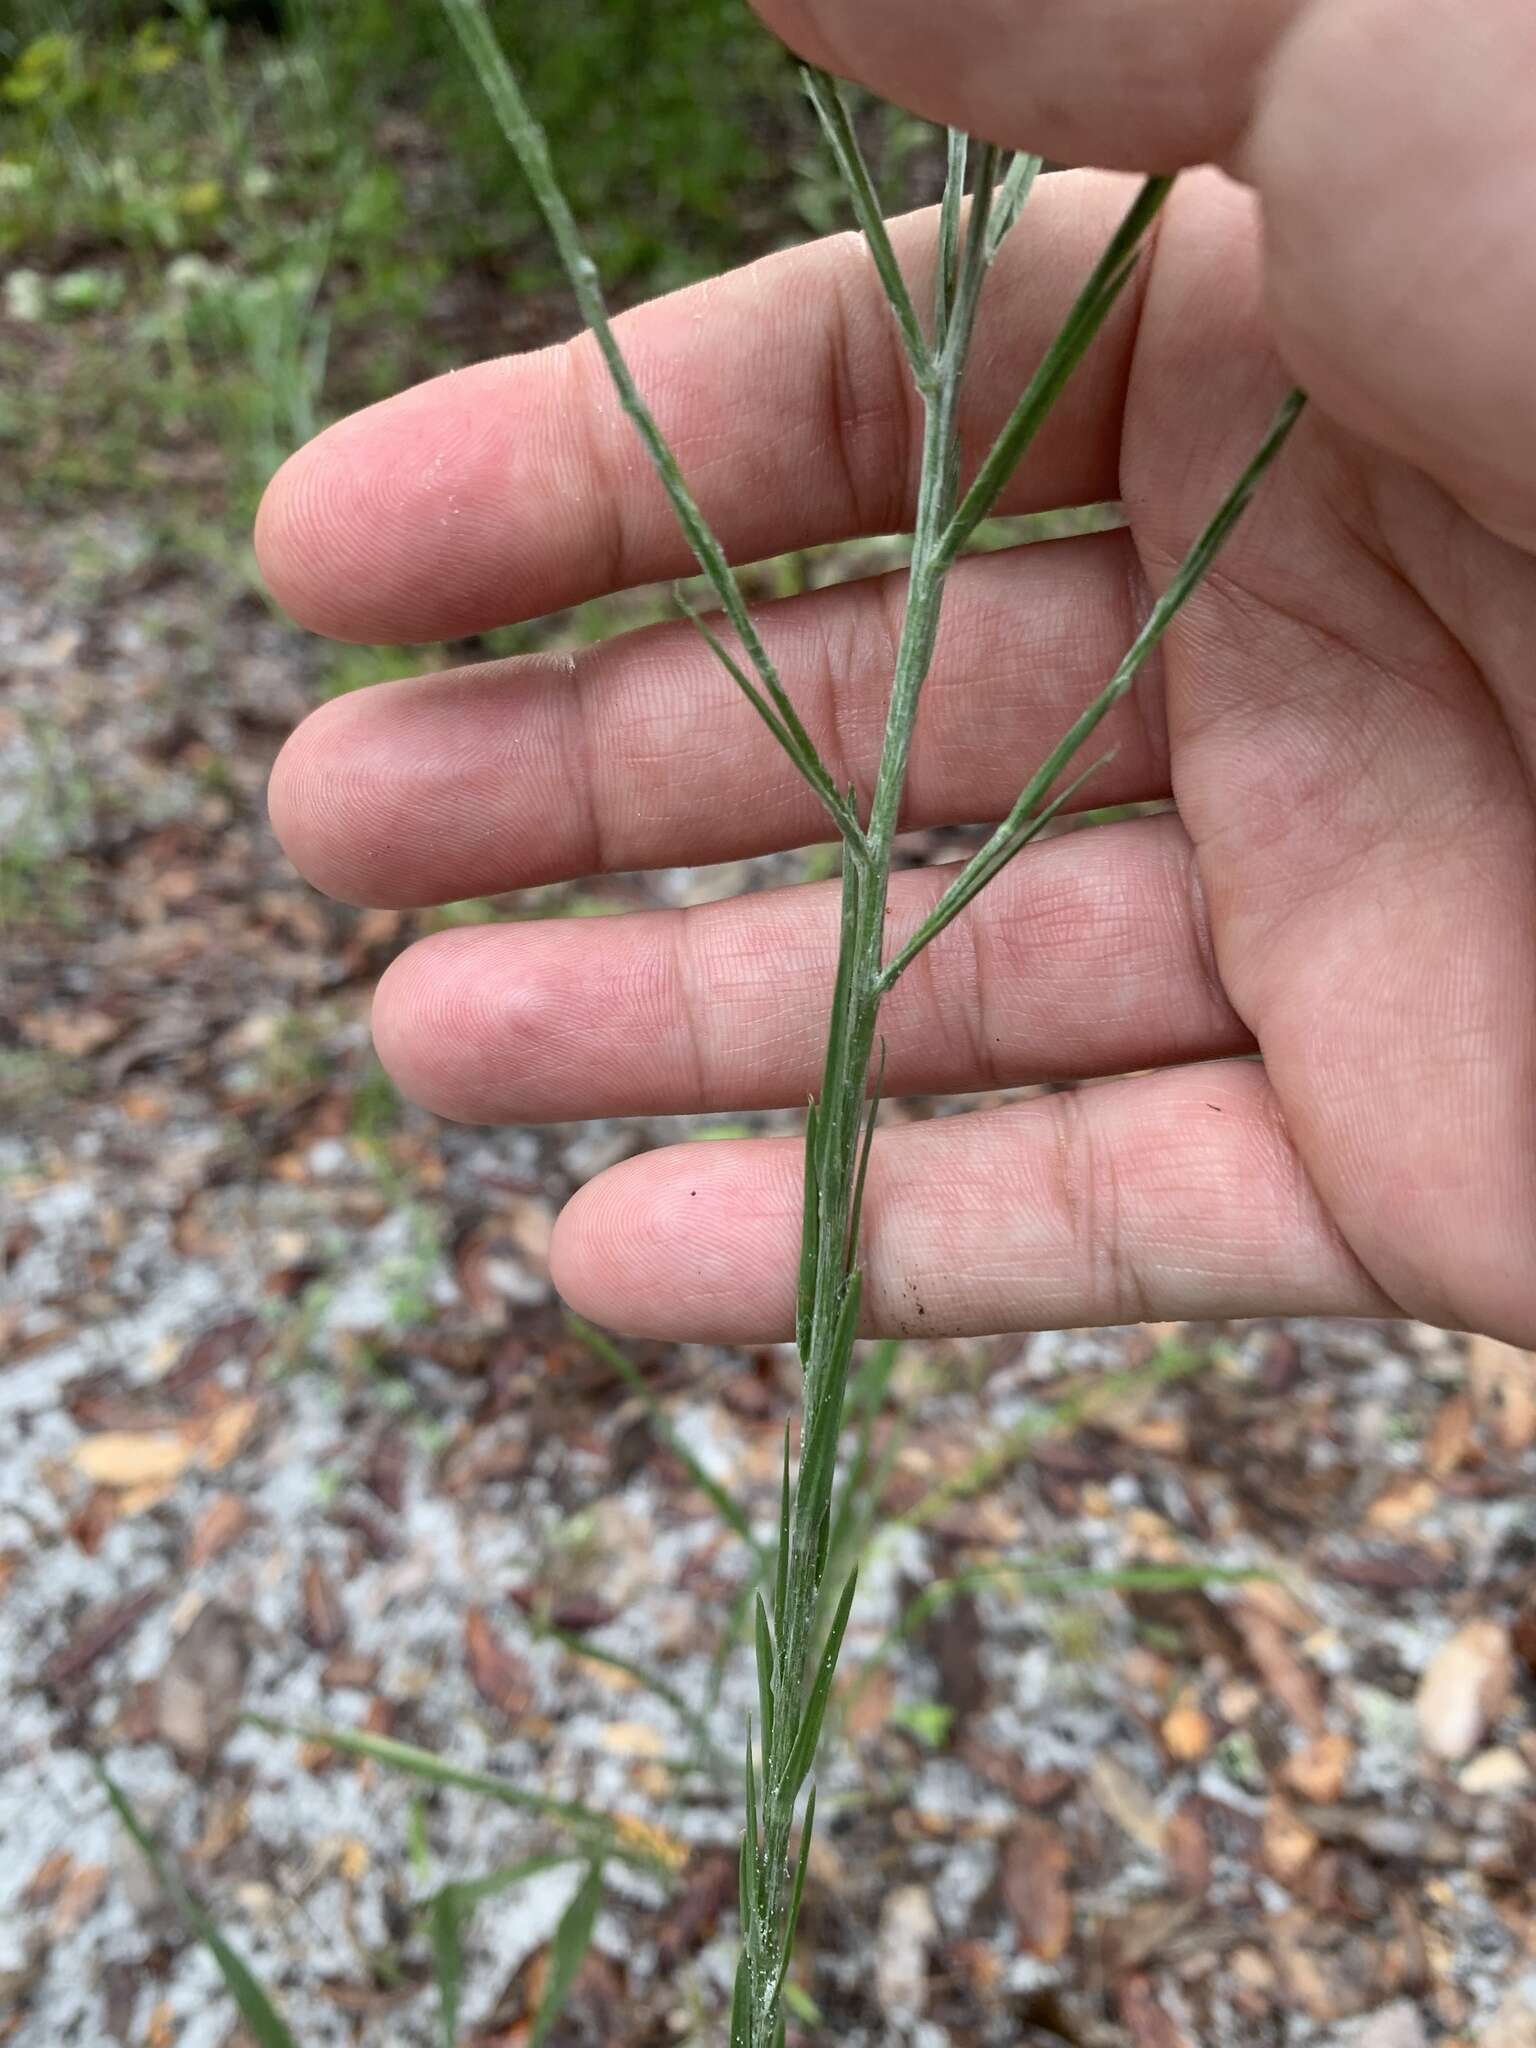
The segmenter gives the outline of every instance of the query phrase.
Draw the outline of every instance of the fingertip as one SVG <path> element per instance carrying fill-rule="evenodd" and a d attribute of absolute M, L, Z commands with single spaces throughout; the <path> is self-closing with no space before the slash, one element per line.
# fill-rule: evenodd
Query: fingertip
<path fill-rule="evenodd" d="M 501 943 L 504 933 L 495 925 L 433 934 L 416 942 L 389 964 L 376 987 L 372 1011 L 372 1038 L 380 1061 L 405 1096 L 442 1117 L 465 1124 L 504 1124 L 511 1120 L 542 1121 L 548 1087 L 560 1087 L 559 1074 L 575 1048 L 570 992 L 538 970 L 537 955 L 530 955 L 527 972 L 507 973 Z"/>
<path fill-rule="evenodd" d="M 791 1329 L 795 1233 L 799 1222 L 794 1189 L 800 1148 L 790 1140 L 767 1139 L 684 1144 L 641 1155 L 609 1168 L 574 1194 L 557 1221 L 551 1251 L 551 1274 L 558 1292 L 581 1316 L 628 1334 L 686 1341 L 738 1343 L 781 1340 Z"/>

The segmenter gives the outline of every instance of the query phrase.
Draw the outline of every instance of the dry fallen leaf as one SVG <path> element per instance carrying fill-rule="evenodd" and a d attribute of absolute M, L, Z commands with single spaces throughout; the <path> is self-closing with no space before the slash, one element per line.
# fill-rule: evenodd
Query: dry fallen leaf
<path fill-rule="evenodd" d="M 1265 1866 L 1280 1883 L 1291 1889 L 1310 1864 L 1320 1845 L 1319 1838 L 1281 1797 L 1272 1795 L 1267 1805 L 1264 1819 L 1262 1840 Z"/>
<path fill-rule="evenodd" d="M 1174 1705 L 1161 1724 L 1162 1739 L 1170 1757 L 1176 1762 L 1189 1763 L 1198 1761 L 1208 1754 L 1214 1742 L 1214 1730 L 1211 1721 L 1194 1698 L 1186 1694 Z"/>
<path fill-rule="evenodd" d="M 196 1455 L 199 1466 L 207 1472 L 222 1470 L 239 1451 L 257 1418 L 260 1404 L 253 1398 L 234 1400 L 196 1428 Z"/>
<path fill-rule="evenodd" d="M 241 1537 L 251 1525 L 251 1515 L 248 1506 L 238 1495 L 226 1492 L 215 1495 L 201 1512 L 193 1528 L 188 1547 L 188 1564 L 195 1569 L 213 1561 Z"/>
<path fill-rule="evenodd" d="M 70 1455 L 77 1469 L 96 1484 L 120 1490 L 167 1485 L 177 1479 L 193 1462 L 195 1447 L 181 1433 L 110 1431 L 84 1438 Z"/>
<path fill-rule="evenodd" d="M 1468 1623 L 1441 1648 L 1426 1671 L 1418 1689 L 1415 1706 L 1421 1740 L 1428 1752 L 1445 1761 L 1457 1762 L 1471 1755 L 1504 1712 L 1514 1681 L 1514 1659 L 1508 1630 L 1488 1618 Z"/>
<path fill-rule="evenodd" d="M 485 1701 L 510 1719 L 517 1719 L 527 1712 L 533 1697 L 532 1673 L 526 1663 L 501 1642 L 483 1609 L 476 1607 L 466 1612 L 464 1636 L 466 1666 L 476 1690 Z"/>
<path fill-rule="evenodd" d="M 1165 1825 L 1150 1794 L 1125 1766 L 1107 1752 L 1099 1751 L 1090 1765 L 1090 1782 L 1102 1809 L 1125 1833 L 1154 1855 L 1162 1856 L 1165 1840 Z"/>
<path fill-rule="evenodd" d="M 305 1639 L 315 1649 L 329 1651 L 338 1647 L 346 1634 L 346 1614 L 339 1595 L 323 1566 L 317 1559 L 309 1558 L 304 1565 L 301 1582 L 302 1612 L 301 1626 Z"/>
<path fill-rule="evenodd" d="M 245 1618 L 230 1609 L 211 1602 L 202 1608 L 172 1649 L 158 1684 L 156 1710 L 157 1730 L 162 1739 L 186 1762 L 198 1768 L 215 1755 L 239 1723 L 250 1654 Z"/>
<path fill-rule="evenodd" d="M 916 1884 L 896 1887 L 883 1900 L 875 1947 L 874 1974 L 876 1993 L 882 2011 L 892 2021 L 920 2017 L 927 2003 L 930 1953 L 939 1936 L 939 1924 L 926 1889 Z"/>
<path fill-rule="evenodd" d="M 1253 1664 L 1267 1688 L 1304 1732 L 1315 1739 L 1326 1732 L 1323 1688 L 1316 1671 L 1297 1656 L 1280 1625 L 1270 1616 L 1241 1601 L 1231 1611 Z"/>
<path fill-rule="evenodd" d="M 1467 1372 L 1472 1401 L 1479 1418 L 1503 1449 L 1518 1455 L 1536 1444 L 1536 1354 L 1489 1337 L 1473 1336 L 1467 1340 Z"/>
<path fill-rule="evenodd" d="M 1355 1747 L 1349 1737 L 1337 1732 L 1330 1732 L 1317 1739 L 1304 1750 L 1288 1759 L 1282 1772 L 1286 1783 L 1303 1798 L 1316 1804 L 1331 1805 L 1342 1796 L 1355 1760 Z"/>
<path fill-rule="evenodd" d="M 1053 1821 L 1036 1815 L 1025 1815 L 1014 1827 L 1003 1848 L 1001 1878 L 1003 1897 L 1022 1949 L 1046 1962 L 1056 1962 L 1066 1950 L 1072 1931 L 1072 1900 L 1066 1883 L 1071 1860 L 1063 1834 Z"/>

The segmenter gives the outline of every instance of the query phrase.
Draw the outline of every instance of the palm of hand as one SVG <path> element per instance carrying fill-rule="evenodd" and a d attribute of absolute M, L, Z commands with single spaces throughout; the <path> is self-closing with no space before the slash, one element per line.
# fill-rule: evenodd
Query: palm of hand
<path fill-rule="evenodd" d="M 1131 1075 L 1103 1087 L 890 1132 L 876 1146 L 866 1218 L 872 1319 L 925 1332 L 1272 1311 L 1404 1312 L 1526 1339 L 1536 1335 L 1536 817 L 1535 562 L 1469 520 L 1435 484 L 1314 418 L 1113 730 L 1119 752 L 1084 801 L 1177 800 L 1178 815 L 1130 821 L 1035 848 L 923 958 L 889 1004 L 887 1091 L 955 1091 L 1056 1076 Z M 539 659 L 381 687 L 326 707 L 291 742 L 273 784 L 273 817 L 301 868 L 352 900 L 418 904 L 608 868 L 724 859 L 817 836 L 816 811 L 685 629 L 665 627 L 563 663 Z M 917 744 L 911 822 L 998 817 L 1040 756 L 1109 672 L 1146 602 L 1253 446 L 1280 384 L 1263 332 L 1250 201 L 1207 175 L 1177 194 L 1137 301 L 1105 336 L 1008 509 L 1121 493 L 1129 531 L 969 561 L 956 573 Z M 458 634 L 684 567 L 666 515 L 581 349 L 460 374 L 345 423 L 291 464 L 263 510 L 262 554 L 279 595 L 317 626 L 370 639 Z M 408 1090 L 452 1115 L 505 1120 L 801 1102 L 814 1081 L 836 912 L 829 892 L 810 888 L 692 912 L 448 933 L 414 948 L 386 975 L 375 1016 L 381 1052 Z M 625 341 L 711 514 L 739 559 L 902 521 L 912 426 L 890 333 L 857 249 L 843 242 L 785 258 L 769 292 L 760 271 L 636 315 Z M 576 1307 L 628 1329 L 744 1339 L 787 1329 L 800 1199 L 797 1148 L 777 1143 L 674 1148 L 614 1168 L 571 1203 L 556 1242 L 557 1279 Z M 766 628 L 824 756 L 864 784 L 888 669 L 891 586 L 867 582 L 777 606 Z M 982 444 L 1124 197 L 1111 180 L 1053 179 L 1022 231 L 982 345 L 976 443 Z M 892 895 L 898 929 L 937 891 L 915 874 Z"/>

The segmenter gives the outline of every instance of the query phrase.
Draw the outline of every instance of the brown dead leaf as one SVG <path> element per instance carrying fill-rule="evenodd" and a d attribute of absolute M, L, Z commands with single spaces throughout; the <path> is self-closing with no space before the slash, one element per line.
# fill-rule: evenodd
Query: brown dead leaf
<path fill-rule="evenodd" d="M 1282 1627 L 1272 1617 L 1241 1601 L 1231 1611 L 1253 1665 L 1273 1697 L 1284 1707 L 1294 1722 L 1309 1736 L 1316 1739 L 1326 1733 L 1324 1692 L 1321 1681 L 1313 1667 L 1303 1662 L 1292 1648 Z"/>
<path fill-rule="evenodd" d="M 318 1559 L 310 1558 L 305 1563 L 302 1574 L 301 1589 L 303 1616 L 301 1627 L 305 1638 L 314 1649 L 330 1652 L 339 1646 L 346 1634 L 346 1613 L 334 1584 Z"/>
<path fill-rule="evenodd" d="M 698 1952 L 712 1936 L 723 1915 L 737 1904 L 739 1858 L 723 1852 L 696 1854 L 689 1864 L 687 1879 L 670 1908 L 657 1937 L 657 1961 L 662 1972 L 669 1975 L 678 1965 Z"/>
<path fill-rule="evenodd" d="M 204 1330 L 188 1344 L 178 1361 L 160 1383 L 161 1391 L 168 1394 L 184 1394 L 234 1358 L 253 1356 L 265 1349 L 270 1338 L 259 1317 L 248 1314 L 233 1318 Z"/>
<path fill-rule="evenodd" d="M 1380 2001 L 1383 1978 L 1383 1956 L 1380 1944 L 1352 1932 L 1333 1918 L 1315 1918 L 1299 1908 L 1277 1916 L 1270 1924 L 1271 1952 L 1287 1997 L 1318 2022 L 1329 2023 L 1361 2014 Z"/>
<path fill-rule="evenodd" d="M 1370 1528 L 1388 1534 L 1401 1533 L 1420 1521 L 1435 1508 L 1438 1500 L 1437 1488 L 1430 1478 L 1415 1473 L 1402 1473 L 1391 1478 L 1373 1500 L 1366 1514 L 1366 1522 Z"/>
<path fill-rule="evenodd" d="M 43 1687 L 55 1690 L 69 1686 L 85 1675 L 94 1663 L 124 1639 L 161 1597 L 161 1588 L 146 1588 L 124 1599 L 93 1610 L 83 1618 L 68 1641 L 44 1663 L 37 1677 Z"/>
<path fill-rule="evenodd" d="M 476 1606 L 466 1612 L 464 1633 L 465 1663 L 475 1689 L 486 1702 L 513 1721 L 526 1713 L 533 1700 L 533 1679 L 529 1666 L 500 1640 L 484 1610 Z"/>
<path fill-rule="evenodd" d="M 107 1865 L 87 1864 L 74 1869 L 56 1897 L 48 1922 L 49 1937 L 53 1940 L 64 1940 L 94 1912 L 104 1893 L 109 1875 Z"/>
<path fill-rule="evenodd" d="M 1268 1801 L 1264 1818 L 1262 1839 L 1264 1862 L 1270 1874 L 1288 1888 L 1292 1888 L 1310 1865 L 1320 1846 L 1319 1838 L 1299 1817 L 1291 1806 L 1278 1795 L 1272 1795 Z"/>
<path fill-rule="evenodd" d="M 195 1427 L 195 1443 L 197 1462 L 204 1471 L 213 1472 L 220 1471 L 231 1462 L 245 1442 L 258 1417 L 259 1403 L 254 1397 L 232 1401 Z"/>
<path fill-rule="evenodd" d="M 1015 1825 L 1003 1846 L 1001 1878 L 1003 1897 L 1022 1949 L 1046 1962 L 1055 1962 L 1064 1954 L 1072 1934 L 1072 1902 L 1067 1880 L 1071 1859 L 1064 1836 L 1054 1822 L 1039 1815 L 1025 1815 Z"/>
<path fill-rule="evenodd" d="M 22 1035 L 31 1043 L 69 1059 L 85 1058 L 120 1036 L 127 1027 L 125 1020 L 115 1018 L 100 1010 L 54 1008 L 28 1014 L 19 1021 Z"/>
<path fill-rule="evenodd" d="M 1354 1764 L 1355 1748 L 1349 1736 L 1330 1731 L 1287 1760 L 1283 1772 L 1286 1783 L 1304 1799 L 1317 1804 L 1331 1805 L 1341 1797 Z"/>
<path fill-rule="evenodd" d="M 1470 1396 L 1463 1393 L 1449 1397 L 1437 1412 L 1425 1441 L 1424 1460 L 1426 1469 L 1433 1478 L 1440 1479 L 1457 1470 L 1472 1457 L 1475 1447 L 1475 1416 Z"/>
<path fill-rule="evenodd" d="M 1100 1751 L 1094 1756 L 1089 1773 L 1090 1783 L 1105 1814 L 1131 1838 L 1154 1855 L 1162 1856 L 1165 1840 L 1165 1827 L 1150 1793 L 1129 1770 L 1107 1751 Z"/>
<path fill-rule="evenodd" d="M 1536 1587 L 1527 1596 L 1517 1617 L 1512 1632 L 1512 1645 L 1515 1653 L 1532 1679 L 1536 1679 Z"/>
<path fill-rule="evenodd" d="M 1214 1741 L 1214 1727 L 1193 1694 L 1185 1693 L 1174 1705 L 1162 1721 L 1160 1730 L 1165 1747 L 1172 1761 L 1186 1764 L 1199 1761 L 1210 1752 Z"/>
<path fill-rule="evenodd" d="M 56 1898 L 68 1880 L 75 1867 L 74 1857 L 68 1849 L 60 1848 L 45 1857 L 37 1867 L 21 1894 L 22 1903 L 29 1908 L 36 1908 Z"/>
<path fill-rule="evenodd" d="M 96 1484 L 123 1491 L 170 1484 L 180 1477 L 193 1462 L 195 1447 L 181 1432 L 146 1432 L 108 1431 L 83 1439 L 70 1454 L 77 1469 Z"/>
<path fill-rule="evenodd" d="M 1467 1361 L 1469 1388 L 1476 1415 L 1504 1450 L 1519 1455 L 1536 1443 L 1536 1354 L 1485 1336 L 1471 1336 L 1467 1341 Z"/>
<path fill-rule="evenodd" d="M 210 1563 L 241 1538 L 251 1525 L 251 1511 L 240 1496 L 228 1492 L 215 1495 L 199 1515 L 190 1536 L 187 1555 L 189 1567 L 196 1569 Z"/>
<path fill-rule="evenodd" d="M 1127 1979 L 1120 1987 L 1118 1997 L 1120 2017 L 1134 2048 L 1188 2048 L 1186 2037 L 1173 2021 L 1158 2000 L 1150 1980 L 1146 1976 L 1138 1975 Z"/>
<path fill-rule="evenodd" d="M 1441 1648 L 1426 1671 L 1416 1694 L 1415 1707 L 1421 1740 L 1428 1752 L 1445 1761 L 1456 1762 L 1468 1757 L 1503 1714 L 1514 1682 L 1514 1660 L 1509 1633 L 1500 1623 L 1484 1618 L 1468 1623 Z"/>
<path fill-rule="evenodd" d="M 1182 1895 L 1194 1897 L 1204 1894 L 1210 1884 L 1213 1866 L 1212 1848 L 1205 1820 L 1205 1802 L 1197 1797 L 1185 1801 L 1169 1821 L 1165 1834 L 1164 1852 L 1170 1876 Z"/>
<path fill-rule="evenodd" d="M 232 1609 L 211 1602 L 201 1609 L 173 1647 L 158 1683 L 156 1706 L 157 1729 L 161 1738 L 185 1763 L 201 1769 L 222 1747 L 239 1723 L 251 1648 L 244 1618 Z"/>
<path fill-rule="evenodd" d="M 871 1740 L 883 1729 L 895 1696 L 895 1676 L 888 1667 L 882 1666 L 867 1676 L 858 1673 L 846 1689 L 851 1701 L 842 1722 L 849 1739 L 856 1744 Z"/>

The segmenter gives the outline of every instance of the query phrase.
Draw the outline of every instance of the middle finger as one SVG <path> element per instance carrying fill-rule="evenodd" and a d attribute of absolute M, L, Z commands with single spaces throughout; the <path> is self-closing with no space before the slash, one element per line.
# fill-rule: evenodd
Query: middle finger
<path fill-rule="evenodd" d="M 329 702 L 309 717 L 285 746 L 272 776 L 271 819 L 294 864 L 317 886 L 342 899 L 382 907 L 421 906 L 609 871 L 724 861 L 802 845 L 828 836 L 825 814 L 688 624 L 650 627 L 571 655 L 538 655 L 379 685 Z M 1140 613 L 1141 574 L 1128 534 L 1120 532 L 1013 549 L 962 561 L 951 578 L 937 654 L 925 691 L 903 822 L 909 826 L 986 822 L 1003 815 L 1041 759 L 1114 670 Z M 760 627 L 812 736 L 839 785 L 869 791 L 877 764 L 906 576 L 862 579 L 763 608 Z M 1169 793 L 1159 675 L 1154 662 L 1103 729 L 1116 753 L 1089 785 L 1094 805 L 1156 799 Z"/>

